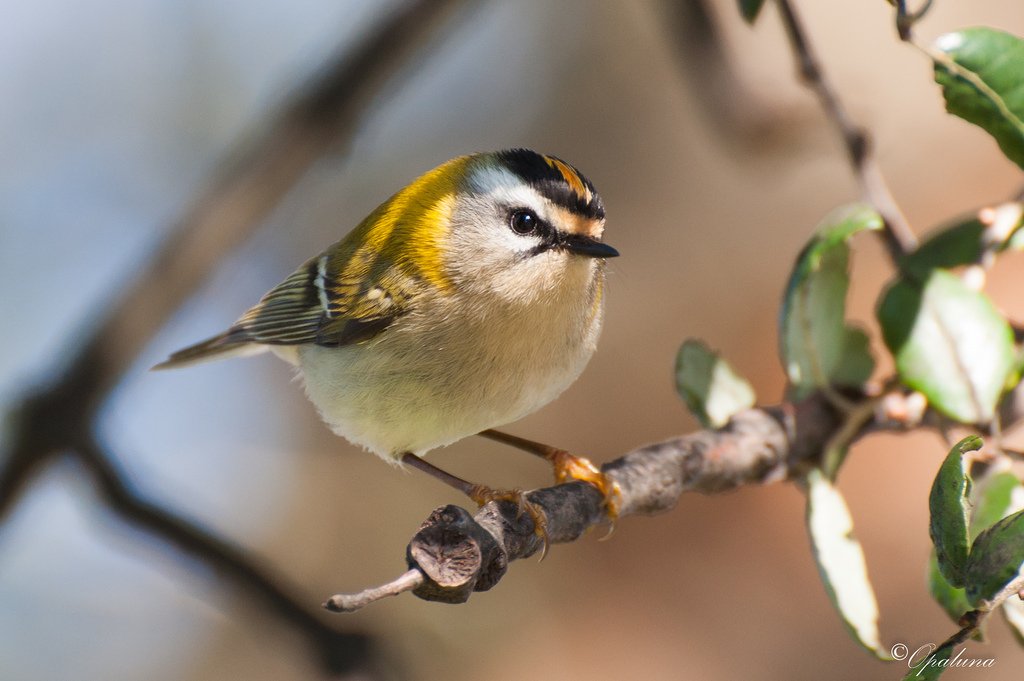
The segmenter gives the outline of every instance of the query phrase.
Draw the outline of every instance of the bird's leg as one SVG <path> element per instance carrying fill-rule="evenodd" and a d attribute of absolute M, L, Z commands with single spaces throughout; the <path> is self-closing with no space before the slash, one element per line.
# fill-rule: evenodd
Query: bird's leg
<path fill-rule="evenodd" d="M 604 496 L 606 513 L 613 523 L 617 517 L 621 504 L 621 493 L 616 483 L 602 472 L 587 458 L 579 457 L 561 449 L 492 429 L 488 429 L 479 433 L 483 437 L 507 444 L 545 459 L 553 466 L 556 484 L 577 480 L 589 483 L 596 487 Z"/>
<path fill-rule="evenodd" d="M 522 490 L 497 490 L 483 485 L 475 484 L 451 474 L 408 451 L 401 458 L 402 462 L 427 474 L 460 491 L 481 506 L 493 501 L 510 501 L 518 506 L 520 516 L 525 512 L 534 523 L 535 533 L 543 540 L 542 557 L 546 554 L 548 545 L 547 522 L 543 510 L 537 505 L 529 501 Z"/>

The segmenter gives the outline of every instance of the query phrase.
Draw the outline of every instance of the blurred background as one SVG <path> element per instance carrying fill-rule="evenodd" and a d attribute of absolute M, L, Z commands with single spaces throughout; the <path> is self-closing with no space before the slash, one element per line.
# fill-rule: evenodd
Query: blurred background
<path fill-rule="evenodd" d="M 517 145 L 569 159 L 594 181 L 608 208 L 607 240 L 623 253 L 611 266 L 605 332 L 589 369 L 560 399 L 508 430 L 606 461 L 642 444 L 697 428 L 672 388 L 675 351 L 686 336 L 702 337 L 752 381 L 763 404 L 779 401 L 784 385 L 776 351 L 776 312 L 791 262 L 821 216 L 859 195 L 841 147 L 814 99 L 798 83 L 772 3 L 752 30 L 741 23 L 731 0 L 709 3 L 724 42 L 723 61 L 700 46 L 703 28 L 682 2 L 484 1 L 456 19 L 374 105 L 347 153 L 327 153 L 161 331 L 103 410 L 101 433 L 140 493 L 256 553 L 298 587 L 312 610 L 329 594 L 379 584 L 404 571 L 404 546 L 435 506 L 467 501 L 423 475 L 396 471 L 334 436 L 321 424 L 286 365 L 269 356 L 155 374 L 146 369 L 174 350 L 222 329 L 307 257 L 343 235 L 382 200 L 418 174 L 457 154 Z M 42 0 L 8 4 L 0 28 L 0 356 L 0 402 L 7 404 L 53 371 L 218 169 L 329 56 L 346 47 L 400 3 L 368 0 Z M 788 484 L 712 497 L 686 496 L 669 515 L 624 519 L 606 543 L 596 534 L 551 550 L 545 562 L 519 561 L 498 587 L 454 608 L 405 596 L 380 602 L 337 623 L 376 638 L 381 661 L 359 678 L 461 679 L 898 679 L 906 667 L 874 661 L 851 641 L 827 600 L 806 544 L 801 493 Z M 47 467 L 0 526 L 0 680 L 320 679 L 325 674 L 300 635 L 207 567 L 134 529 L 106 510 L 77 464 Z M 926 57 L 895 39 L 889 4 L 799 2 L 808 30 L 852 115 L 874 133 L 882 166 L 910 221 L 919 232 L 1020 190 L 1021 176 L 983 132 L 946 115 Z M 934 434 L 871 437 L 856 446 L 841 477 L 880 603 L 883 640 L 916 646 L 945 639 L 955 628 L 926 594 L 927 490 L 945 447 Z M 476 437 L 434 453 L 431 460 L 459 475 L 496 486 L 546 486 L 550 471 L 533 458 Z M 989 25 L 1024 35 L 1024 6 L 1017 0 L 937 4 L 917 31 L 921 43 L 967 25 Z M 890 272 L 879 244 L 857 241 L 850 314 L 872 327 L 872 302 Z M 986 681 L 1018 678 L 1022 654 L 1001 622 L 993 622 L 990 645 L 970 644 L 972 657 L 996 657 L 995 668 L 948 674 Z M 1019 257 L 993 273 L 992 295 L 1016 319 L 1024 318 Z"/>

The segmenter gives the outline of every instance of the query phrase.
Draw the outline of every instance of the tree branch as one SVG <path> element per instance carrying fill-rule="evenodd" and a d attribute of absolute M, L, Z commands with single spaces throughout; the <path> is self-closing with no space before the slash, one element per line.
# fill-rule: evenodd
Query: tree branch
<path fill-rule="evenodd" d="M 619 517 L 637 514 L 651 515 L 672 509 L 683 492 L 719 493 L 750 484 L 764 484 L 799 476 L 810 467 L 842 420 L 826 398 L 817 396 L 796 404 L 743 411 L 720 430 L 705 430 L 636 449 L 602 467 L 602 471 L 618 484 L 621 493 Z M 533 555 L 544 546 L 529 517 L 512 502 L 489 502 L 473 516 L 457 506 L 440 507 L 429 516 L 407 548 L 408 565 L 422 575 L 421 581 L 408 573 L 401 578 L 403 587 L 421 598 L 451 603 L 465 602 L 473 591 L 486 591 L 499 581 L 511 561 Z M 594 486 L 579 481 L 528 492 L 527 498 L 545 513 L 549 543 L 573 542 L 591 527 L 607 522 L 603 496 Z M 369 590 L 354 596 L 340 594 L 330 598 L 324 606 L 336 611 L 351 611 L 376 600 Z M 379 597 L 399 593 L 385 588 Z"/>
<path fill-rule="evenodd" d="M 876 416 L 865 423 L 858 411 L 840 412 L 823 392 L 797 403 L 752 409 L 738 413 L 721 429 L 699 431 L 636 449 L 600 467 L 621 489 L 619 518 L 629 515 L 651 515 L 671 510 L 684 492 L 716 494 L 755 484 L 765 484 L 801 478 L 813 467 L 818 466 L 834 437 L 855 418 L 859 427 L 849 442 L 879 431 L 903 432 L 920 427 L 933 427 L 941 422 L 934 411 L 900 404 L 917 401 L 898 391 L 884 397 L 861 397 L 854 405 L 877 404 Z M 475 591 L 486 591 L 498 583 L 511 561 L 532 556 L 544 546 L 531 521 L 514 502 L 489 502 L 473 515 L 451 504 L 434 510 L 408 544 L 406 554 L 410 570 L 393 582 L 355 594 L 335 594 L 323 604 L 334 612 L 352 612 L 380 599 L 408 591 L 426 600 L 461 604 Z M 581 481 L 530 491 L 525 497 L 544 512 L 549 543 L 573 542 L 592 527 L 608 522 L 603 495 L 593 486 Z M 1024 383 L 1005 397 L 1001 408 L 1008 424 L 1024 419 Z"/>

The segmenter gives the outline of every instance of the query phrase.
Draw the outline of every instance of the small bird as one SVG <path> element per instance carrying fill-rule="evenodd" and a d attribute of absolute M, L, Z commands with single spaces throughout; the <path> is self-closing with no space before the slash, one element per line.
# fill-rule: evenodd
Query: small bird
<path fill-rule="evenodd" d="M 619 253 L 601 240 L 605 223 L 604 207 L 591 182 L 566 161 L 522 148 L 456 157 L 423 175 L 385 201 L 344 238 L 300 266 L 221 334 L 179 351 L 154 368 L 162 369 L 269 350 L 298 368 L 308 396 L 332 431 L 394 464 L 411 464 L 463 492 L 480 504 L 499 499 L 516 500 L 531 516 L 543 537 L 544 519 L 519 491 L 499 491 L 458 478 L 421 459 L 428 451 L 478 433 L 551 460 L 558 482 L 576 478 L 597 485 L 614 519 L 616 488 L 592 463 L 562 450 L 492 430 L 527 415 L 554 399 L 579 376 L 595 349 L 602 322 L 605 260 Z"/>

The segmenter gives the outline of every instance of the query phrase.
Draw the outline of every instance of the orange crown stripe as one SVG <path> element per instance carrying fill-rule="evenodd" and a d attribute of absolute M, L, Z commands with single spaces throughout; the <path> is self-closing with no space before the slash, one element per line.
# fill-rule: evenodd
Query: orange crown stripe
<path fill-rule="evenodd" d="M 592 198 L 592 194 L 575 171 L 568 165 L 556 158 L 543 156 L 548 165 L 559 172 L 575 193 L 589 204 Z"/>

